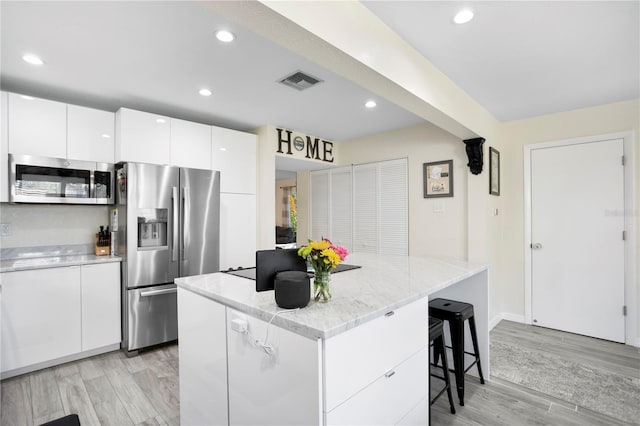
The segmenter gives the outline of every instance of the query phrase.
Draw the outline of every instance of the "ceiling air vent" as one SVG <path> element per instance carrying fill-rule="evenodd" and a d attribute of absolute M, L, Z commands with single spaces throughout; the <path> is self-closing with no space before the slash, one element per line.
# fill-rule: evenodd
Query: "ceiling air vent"
<path fill-rule="evenodd" d="M 301 91 L 309 88 L 323 81 L 322 80 L 300 71 L 297 71 L 279 80 L 279 82 L 283 84 Z"/>

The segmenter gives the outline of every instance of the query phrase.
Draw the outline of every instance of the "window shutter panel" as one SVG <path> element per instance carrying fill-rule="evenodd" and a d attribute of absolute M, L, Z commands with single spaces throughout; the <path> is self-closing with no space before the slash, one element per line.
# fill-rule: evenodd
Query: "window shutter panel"
<path fill-rule="evenodd" d="M 352 211 L 352 168 L 350 166 L 330 170 L 331 192 L 331 198 L 330 233 L 328 236 L 334 244 L 342 245 L 352 252 L 352 220 L 353 216 Z"/>
<path fill-rule="evenodd" d="M 379 163 L 379 177 L 380 187 L 378 193 L 379 209 L 380 215 L 378 223 L 379 235 L 379 254 L 408 255 L 408 210 L 407 163 L 406 159 L 383 162 Z"/>
<path fill-rule="evenodd" d="M 374 164 L 367 164 L 363 165 L 353 166 L 354 182 L 353 188 L 354 198 L 353 252 L 378 253 L 378 238 L 377 225 L 378 219 L 377 186 L 377 166 Z"/>
<path fill-rule="evenodd" d="M 316 240 L 329 235 L 329 173 L 326 169 L 320 171 L 315 171 L 310 173 L 311 193 L 311 229 L 310 238 Z"/>

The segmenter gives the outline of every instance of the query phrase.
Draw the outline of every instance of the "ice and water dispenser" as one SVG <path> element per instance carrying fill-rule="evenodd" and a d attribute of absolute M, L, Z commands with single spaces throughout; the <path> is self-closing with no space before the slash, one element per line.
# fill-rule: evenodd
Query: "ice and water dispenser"
<path fill-rule="evenodd" d="M 138 223 L 138 249 L 155 249 L 165 247 L 167 247 L 168 215 L 168 209 L 147 209 L 145 210 L 139 210 Z"/>

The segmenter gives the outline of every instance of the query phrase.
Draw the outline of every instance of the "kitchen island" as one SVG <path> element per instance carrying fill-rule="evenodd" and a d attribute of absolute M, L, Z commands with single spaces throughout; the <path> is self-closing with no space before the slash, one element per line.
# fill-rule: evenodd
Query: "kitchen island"
<path fill-rule="evenodd" d="M 222 273 L 218 273 L 177 279 L 180 365 L 181 424 L 426 424 L 428 415 L 428 300 L 439 296 L 474 303 L 481 357 L 486 370 L 489 366 L 488 293 L 488 273 L 486 266 L 457 261 L 357 253 L 349 255 L 346 262 L 363 267 L 333 275 L 331 284 L 333 299 L 328 304 L 312 302 L 304 309 L 285 312 L 276 306 L 273 291 L 256 293 L 254 281 Z"/>

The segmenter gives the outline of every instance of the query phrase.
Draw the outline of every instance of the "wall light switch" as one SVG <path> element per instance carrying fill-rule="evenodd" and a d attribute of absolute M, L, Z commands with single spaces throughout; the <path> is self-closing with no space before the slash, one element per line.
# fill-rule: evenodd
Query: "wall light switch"
<path fill-rule="evenodd" d="M 498 216 L 499 212 L 498 213 L 498 208 L 494 208 L 493 210 L 492 208 L 492 216 Z"/>
<path fill-rule="evenodd" d="M 0 224 L 0 237 L 7 237 L 12 235 L 12 229 L 11 224 L 7 223 L 4 223 Z"/>
<path fill-rule="evenodd" d="M 444 213 L 445 211 L 445 209 L 444 202 L 440 201 L 436 201 L 434 204 L 433 208 L 433 212 L 436 213 Z"/>

